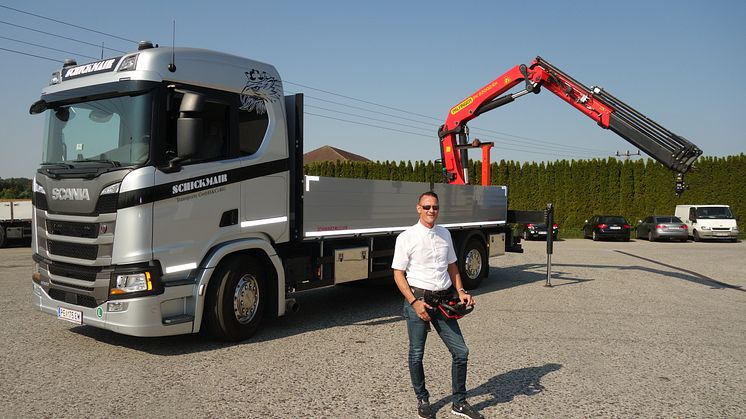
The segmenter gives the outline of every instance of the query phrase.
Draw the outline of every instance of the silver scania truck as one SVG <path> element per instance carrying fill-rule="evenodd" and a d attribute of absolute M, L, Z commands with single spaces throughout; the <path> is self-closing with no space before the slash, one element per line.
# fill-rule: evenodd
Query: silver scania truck
<path fill-rule="evenodd" d="M 474 288 L 489 273 L 488 257 L 504 253 L 510 234 L 506 225 L 507 193 L 506 187 L 361 180 L 304 176 L 302 163 L 303 143 L 303 95 L 284 95 L 280 74 L 271 65 L 218 52 L 184 48 L 160 48 L 144 41 L 135 52 L 83 65 L 67 60 L 29 111 L 46 116 L 42 162 L 33 180 L 33 305 L 60 319 L 136 336 L 159 336 L 195 333 L 204 330 L 223 340 L 242 340 L 254 334 L 264 317 L 282 315 L 295 308 L 293 293 L 313 288 L 392 275 L 390 265 L 396 234 L 416 222 L 415 204 L 420 193 L 432 189 L 440 195 L 441 223 L 451 229 L 465 285 Z"/>

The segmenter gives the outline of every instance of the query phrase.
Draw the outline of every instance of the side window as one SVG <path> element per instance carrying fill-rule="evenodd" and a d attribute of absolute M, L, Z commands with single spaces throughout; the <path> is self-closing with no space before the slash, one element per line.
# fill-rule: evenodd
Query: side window
<path fill-rule="evenodd" d="M 192 117 L 198 117 L 202 119 L 202 132 L 194 155 L 180 163 L 183 164 L 190 164 L 228 158 L 229 106 L 206 98 L 202 112 L 197 113 Z M 177 123 L 182 97 L 180 93 L 171 98 L 167 115 L 166 134 L 163 140 L 163 148 L 164 158 L 166 162 L 178 156 Z"/>
<path fill-rule="evenodd" d="M 228 145 L 228 105 L 211 102 L 206 102 L 203 114 L 203 139 L 197 147 L 197 152 L 194 157 L 189 160 L 192 162 L 199 162 L 213 160 L 223 159 L 227 157 Z"/>
<path fill-rule="evenodd" d="M 256 109 L 250 111 L 241 109 L 238 113 L 239 141 L 240 156 L 244 156 L 251 155 L 257 152 L 261 145 L 267 130 L 269 122 L 267 112 L 258 113 Z"/>

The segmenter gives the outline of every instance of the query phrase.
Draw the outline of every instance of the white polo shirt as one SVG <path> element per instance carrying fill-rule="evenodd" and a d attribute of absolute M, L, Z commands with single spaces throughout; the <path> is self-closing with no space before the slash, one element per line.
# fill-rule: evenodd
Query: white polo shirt
<path fill-rule="evenodd" d="M 445 228 L 436 224 L 431 230 L 418 221 L 418 223 L 408 228 L 397 237 L 392 265 L 393 269 L 405 271 L 409 285 L 415 287 L 433 291 L 439 291 L 449 288 L 452 283 L 447 270 L 449 264 L 456 262 L 457 258 L 454 249 L 450 232 Z"/>

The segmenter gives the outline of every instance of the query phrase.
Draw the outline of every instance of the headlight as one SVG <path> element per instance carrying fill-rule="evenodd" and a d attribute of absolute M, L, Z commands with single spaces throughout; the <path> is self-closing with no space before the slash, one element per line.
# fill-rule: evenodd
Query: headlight
<path fill-rule="evenodd" d="M 137 63 L 138 54 L 128 56 L 123 59 L 118 71 L 122 72 L 125 71 L 131 71 L 136 69 Z"/>
<path fill-rule="evenodd" d="M 150 272 L 145 272 L 143 273 L 121 274 L 115 276 L 110 292 L 111 296 L 120 295 L 138 292 L 145 292 L 154 290 Z"/>
<path fill-rule="evenodd" d="M 38 193 L 46 195 L 45 189 L 40 185 L 39 185 L 34 176 L 33 183 L 33 192 L 35 193 L 39 192 Z"/>
<path fill-rule="evenodd" d="M 702 230 L 710 230 L 710 227 L 708 226 L 704 226 L 704 225 L 699 228 Z"/>
<path fill-rule="evenodd" d="M 121 182 L 120 182 L 108 186 L 103 189 L 100 194 L 101 195 L 114 194 L 118 193 L 121 185 Z"/>

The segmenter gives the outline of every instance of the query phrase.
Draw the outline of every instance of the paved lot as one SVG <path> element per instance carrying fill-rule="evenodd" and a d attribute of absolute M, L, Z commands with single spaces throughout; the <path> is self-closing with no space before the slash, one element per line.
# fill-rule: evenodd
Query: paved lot
<path fill-rule="evenodd" d="M 703 243 L 593 242 L 587 239 L 556 242 L 553 258 L 553 288 L 543 287 L 546 276 L 544 242 L 525 243 L 526 252 L 493 259 L 494 270 L 477 294 L 478 308 L 461 322 L 471 352 L 468 385 L 471 401 L 488 417 L 540 418 L 615 417 L 729 418 L 746 417 L 746 243 Z M 249 417 L 408 418 L 416 416 L 407 368 L 405 327 L 400 316 L 401 300 L 392 286 L 344 287 L 312 291 L 299 296 L 302 311 L 269 324 L 254 339 L 230 346 L 194 336 L 139 339 L 66 323 L 34 311 L 30 305 L 30 250 L 26 248 L 0 249 L 0 410 L 4 417 Z M 427 345 L 426 364 L 429 386 L 439 417 L 452 417 L 449 411 L 450 359 L 442 343 L 433 335 Z"/>

